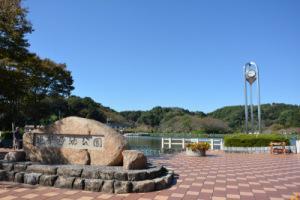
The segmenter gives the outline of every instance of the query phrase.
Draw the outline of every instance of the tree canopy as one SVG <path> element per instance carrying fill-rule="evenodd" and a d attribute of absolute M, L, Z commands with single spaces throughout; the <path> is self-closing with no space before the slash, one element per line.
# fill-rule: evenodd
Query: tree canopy
<path fill-rule="evenodd" d="M 49 117 L 51 105 L 49 99 L 62 98 L 70 95 L 72 88 L 73 80 L 71 74 L 66 68 L 66 64 L 59 64 L 49 59 L 41 59 L 37 54 L 28 51 L 29 43 L 25 35 L 32 33 L 33 29 L 31 23 L 26 19 L 27 11 L 21 4 L 21 0 L 0 0 L 0 96 L 1 126 L 5 128 L 9 127 L 12 122 L 19 124 L 23 124 L 26 122 L 37 124 L 41 119 Z"/>

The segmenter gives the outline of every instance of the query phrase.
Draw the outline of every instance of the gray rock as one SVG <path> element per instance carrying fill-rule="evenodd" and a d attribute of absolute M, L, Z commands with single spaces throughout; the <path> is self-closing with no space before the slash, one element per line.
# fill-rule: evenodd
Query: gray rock
<path fill-rule="evenodd" d="M 128 176 L 127 172 L 122 171 L 118 171 L 114 173 L 114 177 L 116 180 L 123 181 L 127 181 L 128 180 Z"/>
<path fill-rule="evenodd" d="M 147 179 L 147 173 L 144 169 L 143 171 L 139 170 L 135 170 L 131 171 L 128 171 L 128 180 L 131 181 L 139 181 Z"/>
<path fill-rule="evenodd" d="M 167 174 L 171 174 L 174 175 L 174 170 L 167 170 L 165 169 Z"/>
<path fill-rule="evenodd" d="M 85 190 L 90 191 L 97 192 L 101 191 L 102 187 L 104 181 L 100 179 L 85 179 Z"/>
<path fill-rule="evenodd" d="M 147 165 L 147 159 L 143 152 L 135 150 L 126 150 L 122 152 L 123 158 L 123 168 L 126 170 L 145 169 L 146 169 Z"/>
<path fill-rule="evenodd" d="M 16 172 L 12 171 L 8 171 L 7 174 L 7 181 L 13 182 L 14 181 Z"/>
<path fill-rule="evenodd" d="M 173 181 L 173 174 L 172 173 L 168 173 L 164 178 L 167 184 L 167 185 L 171 185 Z"/>
<path fill-rule="evenodd" d="M 99 170 L 100 176 L 100 178 L 104 180 L 113 180 L 114 178 L 114 174 L 115 172 L 111 170 L 101 170 L 100 172 Z"/>
<path fill-rule="evenodd" d="M 7 179 L 7 171 L 5 170 L 0 170 L 0 181 L 6 181 Z"/>
<path fill-rule="evenodd" d="M 103 184 L 102 189 L 101 191 L 105 193 L 114 193 L 114 181 L 112 180 L 105 180 Z"/>
<path fill-rule="evenodd" d="M 71 189 L 73 188 L 73 184 L 75 180 L 75 177 L 69 177 L 59 176 L 55 182 L 54 187 L 61 188 L 66 188 Z"/>
<path fill-rule="evenodd" d="M 4 161 L 13 162 L 22 162 L 26 160 L 25 157 L 26 159 L 26 155 L 24 151 L 11 151 L 7 153 L 6 153 L 3 159 Z"/>
<path fill-rule="evenodd" d="M 38 165 L 42 164 L 38 162 L 26 161 L 27 162 L 22 162 L 25 163 L 27 166 L 32 165 Z"/>
<path fill-rule="evenodd" d="M 83 171 L 82 167 L 78 167 L 73 165 L 74 166 L 60 166 L 57 170 L 57 175 L 62 176 L 80 177 L 81 177 L 82 171 Z"/>
<path fill-rule="evenodd" d="M 127 181 L 115 181 L 114 184 L 114 191 L 116 194 L 120 194 L 129 193 L 132 191 L 132 183 Z"/>
<path fill-rule="evenodd" d="M 7 170 L 5 171 L 9 171 L 13 170 L 14 166 L 14 164 L 12 163 L 2 163 L 2 169 Z"/>
<path fill-rule="evenodd" d="M 100 179 L 101 177 L 101 176 L 98 170 L 97 170 L 93 168 L 84 168 L 82 172 L 81 177 L 87 179 Z"/>
<path fill-rule="evenodd" d="M 20 183 L 24 183 L 24 174 L 26 173 L 22 172 L 19 172 L 15 174 L 14 182 Z"/>
<path fill-rule="evenodd" d="M 132 191 L 135 192 L 150 192 L 155 190 L 155 185 L 154 181 L 150 180 L 147 180 L 143 181 L 138 181 L 132 182 L 133 186 L 133 187 Z"/>
<path fill-rule="evenodd" d="M 155 184 L 155 190 L 161 190 L 167 188 L 168 186 L 167 180 L 163 177 L 159 178 L 157 178 L 153 180 Z"/>
<path fill-rule="evenodd" d="M 27 166 L 27 164 L 25 163 L 16 163 L 14 166 L 14 171 L 17 172 L 24 172 L 26 170 Z"/>
<path fill-rule="evenodd" d="M 25 159 L 26 155 L 24 151 L 13 151 L 9 152 L 5 155 L 4 160 L 9 161 L 16 162 L 25 161 Z"/>
<path fill-rule="evenodd" d="M 55 182 L 58 177 L 57 175 L 42 175 L 40 178 L 39 183 L 40 185 L 47 186 L 53 186 Z"/>
<path fill-rule="evenodd" d="M 39 183 L 39 179 L 42 174 L 40 173 L 25 173 L 24 178 L 24 183 L 26 184 L 35 185 Z"/>
<path fill-rule="evenodd" d="M 160 165 L 160 167 L 151 168 L 147 170 L 147 175 L 148 179 L 154 179 L 161 176 L 163 171 L 163 169 Z"/>
<path fill-rule="evenodd" d="M 56 175 L 57 171 L 57 166 L 45 165 L 31 165 L 27 167 L 26 171 L 34 173 L 40 173 L 50 175 Z"/>
<path fill-rule="evenodd" d="M 73 184 L 73 189 L 83 190 L 85 186 L 85 180 L 80 178 L 76 178 Z"/>

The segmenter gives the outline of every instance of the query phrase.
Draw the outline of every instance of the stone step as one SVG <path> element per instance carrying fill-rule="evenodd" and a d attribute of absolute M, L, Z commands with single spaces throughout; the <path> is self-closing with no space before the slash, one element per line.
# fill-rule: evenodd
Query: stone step
<path fill-rule="evenodd" d="M 0 181 L 8 181 L 35 185 L 52 186 L 60 188 L 78 189 L 97 192 L 116 193 L 147 192 L 164 189 L 168 187 L 172 184 L 173 176 L 173 171 L 169 171 L 161 166 L 151 166 L 147 169 L 143 170 L 125 170 L 121 167 L 93 166 L 73 165 L 44 165 L 31 162 L 10 162 L 0 161 Z"/>

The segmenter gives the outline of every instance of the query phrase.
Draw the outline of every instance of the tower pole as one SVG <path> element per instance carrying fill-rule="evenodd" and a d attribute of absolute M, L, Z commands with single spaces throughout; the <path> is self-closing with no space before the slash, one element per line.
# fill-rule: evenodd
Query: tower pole
<path fill-rule="evenodd" d="M 257 90 L 258 106 L 258 132 L 261 133 L 261 109 L 260 94 L 260 82 L 259 71 L 258 66 L 256 66 L 257 76 Z"/>
<path fill-rule="evenodd" d="M 244 87 L 245 103 L 245 132 L 248 133 L 248 103 L 247 98 L 248 100 L 247 93 L 247 87 L 246 72 L 246 68 L 244 65 Z"/>
<path fill-rule="evenodd" d="M 250 84 L 250 107 L 251 111 L 250 109 L 251 115 L 251 132 L 254 133 L 254 118 L 253 103 L 253 97 L 252 92 L 253 94 L 252 89 L 252 84 Z"/>

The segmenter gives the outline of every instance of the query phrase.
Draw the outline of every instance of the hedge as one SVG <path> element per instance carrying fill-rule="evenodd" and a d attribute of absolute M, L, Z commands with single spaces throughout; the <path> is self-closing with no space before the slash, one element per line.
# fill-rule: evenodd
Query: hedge
<path fill-rule="evenodd" d="M 282 135 L 276 134 L 257 134 L 259 135 L 251 134 L 231 134 L 233 135 L 228 135 L 224 137 L 224 145 L 227 147 L 267 147 L 269 146 L 271 142 L 286 142 L 286 146 L 290 144 L 290 139 Z"/>

